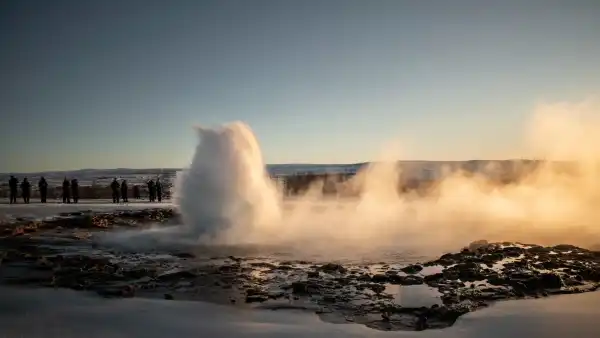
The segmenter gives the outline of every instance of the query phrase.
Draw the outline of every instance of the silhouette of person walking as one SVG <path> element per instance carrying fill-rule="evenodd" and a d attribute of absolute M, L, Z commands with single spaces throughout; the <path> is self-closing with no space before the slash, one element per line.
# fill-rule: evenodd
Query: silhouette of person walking
<path fill-rule="evenodd" d="M 18 185 L 18 181 L 14 176 L 10 176 L 9 182 L 10 198 L 10 204 L 16 204 L 17 202 L 17 195 Z"/>
<path fill-rule="evenodd" d="M 155 189 L 155 185 L 153 180 L 151 180 L 148 182 L 149 200 L 150 202 L 154 202 L 155 200 L 156 193 Z"/>
<path fill-rule="evenodd" d="M 65 177 L 62 184 L 62 193 L 63 203 L 71 204 L 70 188 L 70 184 L 69 180 Z"/>
<path fill-rule="evenodd" d="M 114 178 L 111 184 L 111 188 L 112 192 L 113 203 L 119 203 L 119 184 L 117 180 L 117 178 Z"/>
<path fill-rule="evenodd" d="M 121 196 L 123 203 L 128 203 L 128 188 L 127 181 L 125 180 L 123 180 L 121 184 Z"/>
<path fill-rule="evenodd" d="M 157 199 L 158 199 L 158 202 L 161 202 L 162 200 L 162 185 L 159 178 L 157 178 L 155 186 Z"/>
<path fill-rule="evenodd" d="M 48 184 L 43 176 L 42 176 L 39 181 L 38 183 L 38 187 L 40 194 L 40 199 L 41 203 L 46 203 L 47 201 L 47 192 Z"/>
<path fill-rule="evenodd" d="M 22 183 L 21 184 L 22 197 L 25 204 L 29 204 L 31 191 L 31 185 L 27 178 L 24 178 Z"/>
<path fill-rule="evenodd" d="M 78 203 L 79 199 L 79 189 L 78 180 L 76 179 L 72 179 L 71 182 L 71 190 L 73 201 L 74 203 Z"/>

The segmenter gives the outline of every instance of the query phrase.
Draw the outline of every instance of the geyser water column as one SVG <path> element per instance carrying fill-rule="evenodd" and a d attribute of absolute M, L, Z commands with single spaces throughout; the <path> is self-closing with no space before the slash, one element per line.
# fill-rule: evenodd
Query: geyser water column
<path fill-rule="evenodd" d="M 221 244 L 250 242 L 256 239 L 253 235 L 260 233 L 259 228 L 267 228 L 280 223 L 281 211 L 279 194 L 274 184 L 268 176 L 258 142 L 249 126 L 241 122 L 232 122 L 216 128 L 196 127 L 200 138 L 190 167 L 178 173 L 175 188 L 175 202 L 182 216 L 184 224 L 190 235 Z"/>

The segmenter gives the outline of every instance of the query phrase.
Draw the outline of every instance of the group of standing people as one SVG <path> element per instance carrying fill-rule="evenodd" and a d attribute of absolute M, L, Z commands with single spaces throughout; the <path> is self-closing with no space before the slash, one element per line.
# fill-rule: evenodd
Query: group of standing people
<path fill-rule="evenodd" d="M 79 186 L 77 178 L 70 181 L 65 177 L 62 184 L 62 195 L 63 203 L 70 204 L 71 202 L 71 198 L 73 199 L 73 203 L 78 203 L 79 199 Z M 45 203 L 45 194 L 42 198 L 42 203 Z M 40 195 L 42 195 L 41 190 L 40 191 Z"/>
<path fill-rule="evenodd" d="M 10 191 L 9 196 L 10 204 L 16 204 L 17 202 L 18 188 L 21 187 L 21 195 L 25 204 L 29 204 L 31 195 L 31 183 L 25 177 L 19 186 L 18 178 L 11 176 L 9 180 L 9 189 Z M 63 203 L 71 203 L 71 196 L 74 203 L 78 203 L 79 199 L 79 186 L 77 178 L 70 181 L 65 177 L 62 186 Z M 47 203 L 48 184 L 45 178 L 42 176 L 38 182 L 38 187 L 40 194 L 40 203 Z"/>
<path fill-rule="evenodd" d="M 9 193 L 10 204 L 17 204 L 18 189 L 20 188 L 24 204 L 29 204 L 31 195 L 31 184 L 26 177 L 20 184 L 16 177 L 10 175 L 9 184 L 10 195 Z M 62 185 L 62 199 L 65 204 L 75 203 L 79 203 L 79 184 L 77 179 L 68 180 L 65 176 Z M 126 180 L 122 180 L 120 184 L 115 177 L 110 186 L 112 191 L 113 203 L 125 203 L 129 202 L 128 195 L 128 184 Z M 162 184 L 157 177 L 156 182 L 153 179 L 147 182 L 150 202 L 162 201 Z M 38 183 L 41 203 L 47 203 L 48 184 L 45 178 L 41 177 Z M 138 185 L 134 185 L 133 190 L 134 199 L 141 199 L 140 189 Z"/>
<path fill-rule="evenodd" d="M 11 175 L 9 181 L 9 185 L 10 195 L 9 193 L 10 204 L 14 204 L 17 203 L 17 194 L 19 187 L 19 183 L 17 178 Z M 27 178 L 24 178 L 23 182 L 20 183 L 21 193 L 24 203 L 28 204 L 30 199 L 31 193 L 31 185 Z"/>
<path fill-rule="evenodd" d="M 123 180 L 120 184 L 115 177 L 110 186 L 112 191 L 112 195 L 113 203 L 120 203 L 121 201 L 125 203 L 129 202 L 128 197 L 128 185 L 127 180 Z M 147 183 L 148 187 L 149 197 L 150 202 L 155 202 L 157 198 L 160 203 L 162 200 L 162 185 L 158 177 L 155 183 L 152 179 Z M 134 185 L 133 190 L 134 198 L 139 199 L 141 198 L 140 193 L 139 186 Z"/>
<path fill-rule="evenodd" d="M 162 185 L 158 177 L 155 183 L 152 179 L 146 184 L 148 185 L 149 197 L 150 202 L 155 202 L 157 199 L 159 203 L 160 202 L 162 201 Z"/>

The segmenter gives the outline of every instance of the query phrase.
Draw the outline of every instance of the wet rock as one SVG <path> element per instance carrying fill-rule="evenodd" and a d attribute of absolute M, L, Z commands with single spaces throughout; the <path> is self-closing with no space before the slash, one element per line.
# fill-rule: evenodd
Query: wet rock
<path fill-rule="evenodd" d="M 319 278 L 320 274 L 319 275 L 319 271 L 308 271 L 307 273 L 307 277 L 310 278 Z"/>
<path fill-rule="evenodd" d="M 408 274 L 414 274 L 418 273 L 423 270 L 423 267 L 420 265 L 410 265 L 403 268 L 401 268 L 401 271 Z"/>
<path fill-rule="evenodd" d="M 392 275 L 394 276 L 389 276 L 388 281 L 390 284 L 399 285 L 419 285 L 424 283 L 424 278 L 417 276 L 406 276 Z"/>
<path fill-rule="evenodd" d="M 553 250 L 560 251 L 575 251 L 579 252 L 584 251 L 584 250 L 578 247 L 572 245 L 566 244 L 560 244 L 553 247 L 552 248 Z M 586 249 L 585 251 L 587 251 Z"/>
<path fill-rule="evenodd" d="M 247 295 L 245 299 L 245 302 L 248 303 L 261 302 L 261 303 L 266 301 L 269 299 L 268 296 L 262 295 Z"/>
<path fill-rule="evenodd" d="M 539 282 L 539 286 L 544 289 L 555 289 L 560 288 L 564 285 L 563 284 L 561 277 L 557 274 L 553 273 L 542 273 L 538 278 Z"/>
<path fill-rule="evenodd" d="M 249 266 L 260 268 L 276 269 L 279 267 L 276 265 L 271 263 L 263 262 L 254 262 L 249 264 L 251 265 Z"/>
<path fill-rule="evenodd" d="M 529 253 L 534 254 L 547 254 L 552 251 L 550 248 L 548 248 L 540 246 L 533 246 L 527 249 L 528 254 Z"/>
<path fill-rule="evenodd" d="M 484 240 L 477 240 L 479 241 L 475 241 L 469 244 L 468 249 L 469 251 L 473 252 L 486 247 L 489 245 L 488 241 Z"/>
<path fill-rule="evenodd" d="M 444 270 L 443 275 L 446 279 L 453 280 L 459 279 L 463 281 L 477 281 L 487 279 L 481 268 L 478 264 L 474 263 L 460 263 Z"/>
<path fill-rule="evenodd" d="M 318 270 L 321 271 L 329 273 L 346 273 L 347 271 L 347 269 L 341 265 L 339 264 L 330 263 L 323 265 L 320 267 L 318 267 Z"/>
<path fill-rule="evenodd" d="M 320 291 L 320 287 L 318 284 L 310 283 L 306 281 L 296 281 L 291 284 L 292 293 L 295 294 L 302 295 L 306 295 L 314 293 L 318 293 L 319 289 Z"/>
<path fill-rule="evenodd" d="M 504 255 L 502 253 L 496 252 L 492 252 L 494 253 L 485 254 L 480 257 L 481 261 L 485 263 L 495 263 L 503 259 L 504 259 Z"/>
<path fill-rule="evenodd" d="M 418 316 L 416 321 L 415 324 L 415 330 L 418 331 L 422 331 L 428 328 L 427 317 L 425 314 L 422 314 Z"/>
<path fill-rule="evenodd" d="M 169 293 L 165 294 L 164 295 L 164 299 L 167 300 L 174 300 L 174 296 L 171 294 L 167 294 Z"/>
<path fill-rule="evenodd" d="M 371 277 L 372 282 L 377 283 L 386 283 L 388 280 L 388 276 L 387 276 L 383 274 L 376 274 Z"/>
<path fill-rule="evenodd" d="M 424 277 L 424 281 L 429 284 L 429 283 L 433 283 L 438 282 L 444 279 L 444 274 L 442 273 L 437 273 L 425 276 Z"/>
<path fill-rule="evenodd" d="M 405 285 L 419 285 L 424 283 L 424 279 L 422 277 L 416 276 L 407 276 L 405 277 L 404 277 L 400 284 Z"/>
<path fill-rule="evenodd" d="M 522 255 L 525 251 L 525 249 L 524 248 L 516 247 L 506 247 L 500 250 L 505 257 L 518 257 Z"/>
<path fill-rule="evenodd" d="M 586 280 L 596 282 L 600 282 L 600 267 L 595 267 L 597 268 L 586 268 L 581 270 L 580 275 L 584 280 Z"/>

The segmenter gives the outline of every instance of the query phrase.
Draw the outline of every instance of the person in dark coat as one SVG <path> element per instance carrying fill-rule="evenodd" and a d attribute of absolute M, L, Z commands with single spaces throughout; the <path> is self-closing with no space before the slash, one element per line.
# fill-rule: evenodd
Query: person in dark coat
<path fill-rule="evenodd" d="M 17 199 L 18 181 L 14 176 L 10 176 L 9 182 L 10 198 L 10 204 L 15 204 L 17 203 Z"/>
<path fill-rule="evenodd" d="M 47 201 L 47 192 L 48 184 L 44 177 L 41 177 L 38 183 L 38 187 L 40 194 L 40 199 L 41 203 L 46 203 Z"/>
<path fill-rule="evenodd" d="M 78 180 L 76 179 L 72 179 L 71 182 L 71 189 L 73 201 L 74 203 L 78 203 L 79 197 L 79 189 Z"/>
<path fill-rule="evenodd" d="M 155 200 L 156 191 L 155 190 L 155 185 L 153 180 L 150 180 L 148 183 L 149 200 L 150 202 L 154 202 Z"/>
<path fill-rule="evenodd" d="M 21 184 L 22 197 L 25 204 L 29 204 L 31 192 L 31 185 L 27 178 L 24 178 L 23 182 Z"/>
<path fill-rule="evenodd" d="M 71 199 L 70 192 L 71 194 L 70 188 L 70 184 L 69 180 L 65 177 L 62 184 L 62 193 L 63 203 L 71 204 Z"/>
<path fill-rule="evenodd" d="M 133 190 L 134 197 L 135 199 L 139 199 L 141 198 L 140 189 L 138 185 L 136 185 L 138 184 L 134 185 Z"/>
<path fill-rule="evenodd" d="M 126 180 L 123 180 L 121 184 L 121 196 L 123 203 L 128 203 L 128 185 Z"/>
<path fill-rule="evenodd" d="M 110 186 L 111 186 L 112 193 L 113 203 L 119 203 L 119 190 L 120 186 L 116 178 L 115 177 Z"/>
<path fill-rule="evenodd" d="M 158 202 L 161 202 L 162 200 L 162 185 L 159 178 L 157 178 L 155 186 L 157 199 L 158 199 Z"/>

